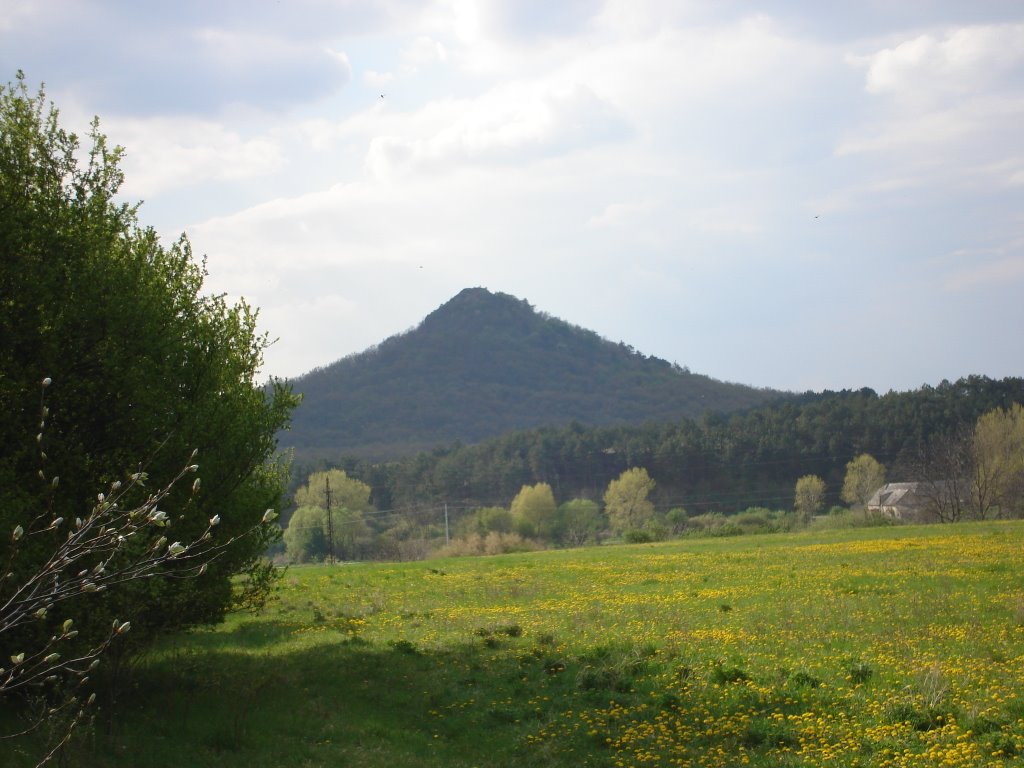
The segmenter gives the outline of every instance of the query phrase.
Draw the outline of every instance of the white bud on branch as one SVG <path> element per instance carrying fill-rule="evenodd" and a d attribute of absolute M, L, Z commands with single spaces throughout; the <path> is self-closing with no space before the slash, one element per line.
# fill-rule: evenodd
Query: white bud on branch
<path fill-rule="evenodd" d="M 262 523 L 266 524 L 271 522 L 277 517 L 277 513 L 272 509 L 267 509 L 264 514 L 262 519 Z"/>
<path fill-rule="evenodd" d="M 170 557 L 176 557 L 186 551 L 186 547 L 178 541 L 174 541 L 168 548 L 168 553 Z"/>

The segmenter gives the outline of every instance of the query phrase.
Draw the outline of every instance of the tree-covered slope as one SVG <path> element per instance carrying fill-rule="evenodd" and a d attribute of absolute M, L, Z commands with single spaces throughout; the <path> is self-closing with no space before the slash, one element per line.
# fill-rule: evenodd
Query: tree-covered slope
<path fill-rule="evenodd" d="M 681 506 L 691 513 L 733 512 L 753 506 L 791 509 L 796 479 L 812 473 L 826 480 L 827 504 L 838 504 L 848 461 L 866 452 L 886 465 L 889 481 L 920 480 L 921 461 L 933 448 L 943 450 L 945 438 L 959 439 L 970 433 L 981 414 L 1024 402 L 1024 379 L 971 376 L 953 382 L 879 395 L 871 390 L 809 393 L 729 415 L 710 414 L 702 418 L 629 425 L 544 427 L 506 434 L 472 446 L 456 446 L 389 463 L 345 462 L 346 471 L 370 485 L 377 508 L 409 509 L 446 504 L 454 511 L 507 505 L 525 484 L 549 483 L 559 504 L 574 498 L 600 500 L 609 482 L 631 467 L 645 468 L 657 484 L 652 498 L 660 512 Z"/>
<path fill-rule="evenodd" d="M 472 443 L 511 431 L 543 425 L 562 425 L 573 421 L 594 426 L 695 417 L 707 411 L 731 411 L 759 404 L 778 396 L 777 392 L 717 381 L 600 338 L 597 334 L 536 312 L 526 301 L 480 288 L 466 289 L 426 317 L 417 328 L 387 340 L 375 347 L 300 377 L 292 385 L 305 396 L 282 443 L 294 446 L 302 459 L 333 458 L 343 454 L 380 458 L 393 457 L 458 441 Z"/>

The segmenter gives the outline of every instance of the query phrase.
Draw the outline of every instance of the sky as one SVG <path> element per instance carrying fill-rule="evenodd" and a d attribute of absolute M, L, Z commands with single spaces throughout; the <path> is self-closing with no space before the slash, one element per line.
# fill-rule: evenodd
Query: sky
<path fill-rule="evenodd" d="M 295 377 L 409 329 L 464 288 L 480 286 L 526 299 L 541 311 L 717 379 L 795 391 L 871 387 L 882 393 L 974 375 L 1024 376 L 1024 5 L 1017 0 L 852 0 L 848 2 L 707 0 L 178 0 L 0 0 L 0 82 L 11 82 L 19 68 L 59 106 L 65 126 L 83 130 L 95 114 L 110 140 L 125 147 L 125 200 L 143 201 L 139 216 L 171 243 L 183 231 L 208 265 L 207 289 L 260 307 L 260 327 L 270 336 L 263 375 Z"/>

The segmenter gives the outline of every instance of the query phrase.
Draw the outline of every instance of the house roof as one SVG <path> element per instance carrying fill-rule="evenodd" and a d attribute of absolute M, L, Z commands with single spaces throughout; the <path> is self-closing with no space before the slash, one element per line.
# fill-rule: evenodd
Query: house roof
<path fill-rule="evenodd" d="M 868 507 L 893 507 L 901 504 L 909 506 L 918 502 L 913 498 L 917 491 L 920 483 L 916 482 L 905 482 L 901 483 L 889 483 L 875 492 L 868 502 Z"/>

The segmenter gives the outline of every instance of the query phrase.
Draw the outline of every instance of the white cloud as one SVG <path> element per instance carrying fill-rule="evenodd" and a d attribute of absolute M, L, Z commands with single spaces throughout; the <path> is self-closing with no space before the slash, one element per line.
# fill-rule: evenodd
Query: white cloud
<path fill-rule="evenodd" d="M 274 140 L 267 137 L 247 138 L 219 123 L 191 118 L 161 118 L 131 119 L 119 118 L 104 123 L 103 128 L 116 142 L 128 148 L 124 164 L 127 179 L 122 192 L 132 198 L 147 198 L 173 188 L 199 185 L 210 181 L 246 179 L 266 175 L 280 168 L 284 161 L 282 147 Z"/>
<path fill-rule="evenodd" d="M 90 105 L 90 111 L 109 115 L 129 111 L 135 114 L 219 114 L 227 105 L 245 103 L 272 111 L 336 92 L 351 79 L 351 70 L 345 56 L 330 45 L 329 29 L 347 16 L 344 12 L 330 11 L 328 4 L 312 9 L 314 17 L 326 21 L 322 26 L 310 23 L 311 13 L 298 28 L 292 22 L 297 4 L 248 4 L 233 15 L 227 11 L 232 4 L 184 2 L 173 5 L 111 2 L 96 3 L 79 0 L 52 4 L 45 14 L 35 14 L 23 20 L 22 34 L 6 33 L 0 44 L 0 65 L 24 69 L 30 76 L 47 81 L 55 92 Z M 349 9 L 347 18 L 360 17 L 359 9 Z"/>
<path fill-rule="evenodd" d="M 859 128 L 859 134 L 845 139 L 836 147 L 835 154 L 839 157 L 869 152 L 889 152 L 911 149 L 916 155 L 918 150 L 933 151 L 936 145 L 948 144 L 972 135 L 978 128 L 985 126 L 984 113 L 980 110 L 971 110 L 955 107 L 884 119 L 876 124 Z"/>
<path fill-rule="evenodd" d="M 392 83 L 395 79 L 395 75 L 390 72 L 379 72 L 371 69 L 363 72 L 363 81 L 374 89 L 378 89 Z"/>
<path fill-rule="evenodd" d="M 371 140 L 366 162 L 368 170 L 376 177 L 384 179 L 406 172 L 423 170 L 436 171 L 466 164 L 517 163 L 579 150 L 604 142 L 624 138 L 629 130 L 626 120 L 614 107 L 602 100 L 587 86 L 579 85 L 565 90 L 537 91 L 535 83 L 518 83 L 493 90 L 475 100 L 453 100 L 430 105 L 405 121 L 403 135 L 378 135 Z"/>
<path fill-rule="evenodd" d="M 940 37 L 930 34 L 921 35 L 857 60 L 867 66 L 865 88 L 871 94 L 887 94 L 917 100 L 948 94 L 970 93 L 989 85 L 1024 62 L 1024 24 L 997 25 L 964 27 L 952 30 Z"/>
<path fill-rule="evenodd" d="M 593 228 L 600 228 L 630 226 L 635 226 L 638 219 L 645 218 L 659 207 L 654 201 L 642 201 L 640 202 L 617 202 L 606 205 L 600 214 L 593 215 L 587 222 L 587 226 Z"/>
<path fill-rule="evenodd" d="M 946 292 L 964 292 L 976 289 L 988 289 L 994 286 L 1004 287 L 1020 282 L 1024 282 L 1024 238 L 1016 238 L 1008 242 L 985 248 L 963 249 L 952 253 L 949 260 L 956 265 L 947 273 L 944 282 Z"/>
<path fill-rule="evenodd" d="M 414 70 L 421 66 L 436 62 L 444 62 L 448 59 L 447 51 L 444 45 L 428 36 L 420 35 L 407 47 L 401 51 L 401 57 L 406 66 Z"/>

